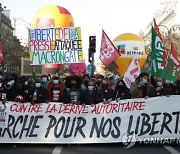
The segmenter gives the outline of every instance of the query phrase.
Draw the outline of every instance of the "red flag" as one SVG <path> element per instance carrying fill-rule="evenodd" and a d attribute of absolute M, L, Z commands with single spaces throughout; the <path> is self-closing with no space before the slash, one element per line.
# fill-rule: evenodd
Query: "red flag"
<path fill-rule="evenodd" d="M 120 55 L 115 47 L 104 31 L 102 29 L 102 38 L 101 42 L 100 55 L 99 57 L 101 61 L 102 61 L 105 66 L 107 66 L 119 57 Z"/>
<path fill-rule="evenodd" d="M 0 46 L 0 61 L 3 61 L 4 60 L 3 53 L 3 47 L 1 43 Z"/>
<path fill-rule="evenodd" d="M 161 41 L 163 42 L 163 39 L 158 27 L 156 23 L 155 18 L 153 18 L 154 24 L 154 28 Z"/>
<path fill-rule="evenodd" d="M 174 44 L 171 42 L 171 53 L 170 57 L 174 64 L 176 68 L 180 67 L 180 61 L 179 61 L 176 53 L 175 50 Z"/>
<path fill-rule="evenodd" d="M 180 73 L 178 73 L 178 80 L 180 80 Z"/>

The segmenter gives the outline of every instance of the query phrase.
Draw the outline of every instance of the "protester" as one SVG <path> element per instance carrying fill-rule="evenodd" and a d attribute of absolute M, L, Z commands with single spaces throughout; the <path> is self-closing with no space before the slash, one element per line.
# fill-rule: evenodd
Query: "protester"
<path fill-rule="evenodd" d="M 100 103 L 98 102 L 109 103 L 113 100 L 120 101 L 118 100 L 133 98 L 146 98 L 150 97 L 159 96 L 180 95 L 180 81 L 172 82 L 168 80 L 164 80 L 161 78 L 151 77 L 146 73 L 142 72 L 136 80 L 136 81 L 131 84 L 130 89 L 127 88 L 123 80 L 119 79 L 115 80 L 114 77 L 110 77 L 110 78 L 99 75 L 89 76 L 89 74 L 85 74 L 83 77 L 79 76 L 70 76 L 64 77 L 62 81 L 57 75 L 53 75 L 50 82 L 49 80 L 50 74 L 43 73 L 39 78 L 36 73 L 36 78 L 22 76 L 15 74 L 0 74 L 0 100 L 4 100 L 20 102 L 44 103 L 48 101 L 49 102 L 59 102 L 79 104 L 86 104 L 90 105 Z M 47 89 L 44 88 L 47 87 Z"/>
<path fill-rule="evenodd" d="M 169 96 L 170 94 L 170 88 L 169 90 L 168 86 L 164 86 L 165 84 L 164 85 L 164 80 L 162 78 L 158 77 L 156 80 L 156 87 L 155 85 L 156 96 Z"/>
<path fill-rule="evenodd" d="M 49 81 L 48 78 L 48 74 L 47 73 L 43 73 L 41 77 L 41 86 L 46 89 L 47 89 Z"/>
<path fill-rule="evenodd" d="M 48 97 L 49 102 L 62 102 L 62 96 L 64 92 L 65 87 L 64 86 L 60 81 L 58 76 L 56 75 L 55 74 L 52 78 L 52 81 L 49 82 L 47 90 L 48 90 L 48 94 L 49 98 Z"/>
<path fill-rule="evenodd" d="M 143 72 L 141 73 L 140 73 L 139 77 L 133 82 L 132 82 L 130 86 L 130 90 L 131 98 L 145 98 L 152 97 L 156 95 L 155 93 L 155 89 L 151 83 L 149 81 L 149 77 L 148 73 Z"/>
<path fill-rule="evenodd" d="M 81 93 L 81 85 L 82 81 L 80 77 L 78 76 L 68 76 L 70 77 L 66 77 L 65 86 L 66 84 L 66 90 L 64 91 L 63 98 L 63 102 L 65 103 L 80 104 L 81 102 L 80 103 Z"/>
<path fill-rule="evenodd" d="M 114 98 L 114 91 L 111 87 L 109 80 L 106 78 L 105 77 L 102 81 L 102 82 L 98 90 L 100 90 L 98 92 L 102 93 L 103 101 L 104 104 L 107 104 L 111 102 Z"/>
<path fill-rule="evenodd" d="M 102 82 L 102 79 L 105 77 L 101 75 L 100 74 L 97 78 L 96 84 L 96 88 L 99 89 Z"/>
<path fill-rule="evenodd" d="M 89 105 L 93 105 L 99 103 L 103 101 L 102 94 L 98 92 L 98 90 L 96 88 L 96 83 L 94 79 L 90 79 L 90 81 L 88 83 L 88 88 L 84 91 L 82 91 L 81 96 L 81 103 L 84 104 Z"/>
<path fill-rule="evenodd" d="M 30 102 L 31 101 L 29 95 L 30 95 L 30 91 L 31 93 L 35 87 L 35 82 L 32 78 L 28 78 L 24 83 L 25 85 L 24 90 L 25 88 L 25 102 Z"/>
<path fill-rule="evenodd" d="M 169 90 L 169 94 L 171 95 L 175 95 L 176 94 L 175 90 L 177 86 L 173 84 L 170 80 L 165 80 L 164 85 L 163 83 L 164 88 Z M 176 83 L 176 82 L 175 81 L 175 83 Z"/>
<path fill-rule="evenodd" d="M 81 91 L 83 91 L 87 90 L 88 86 L 88 83 L 90 79 L 89 74 L 85 74 L 83 77 L 83 81 L 81 85 Z"/>
<path fill-rule="evenodd" d="M 116 86 L 117 82 L 113 76 L 112 75 L 109 79 L 110 84 L 112 89 L 115 90 L 116 88 Z"/>
<path fill-rule="evenodd" d="M 15 84 L 14 90 L 12 96 L 13 94 L 13 100 L 16 102 L 20 102 L 21 103 L 25 102 L 26 99 L 25 98 L 26 94 L 25 96 L 25 89 L 24 82 L 22 78 L 21 78 L 17 79 L 17 80 Z"/>
<path fill-rule="evenodd" d="M 15 91 L 15 79 L 11 76 L 7 78 L 5 78 L 4 88 L 5 94 L 6 92 L 6 97 L 8 101 L 14 101 L 14 97 L 13 94 Z"/>
<path fill-rule="evenodd" d="M 35 86 L 32 90 L 32 91 L 29 92 L 29 99 L 32 104 L 45 103 L 47 102 L 48 98 L 48 94 L 46 89 L 41 86 L 41 81 L 39 78 L 35 80 Z"/>
<path fill-rule="evenodd" d="M 4 101 L 2 102 L 6 101 L 6 96 L 5 89 L 2 76 L 0 74 L 0 101 Z"/>
<path fill-rule="evenodd" d="M 125 83 L 122 79 L 119 79 L 117 82 L 115 89 L 115 94 L 114 92 L 115 96 L 114 94 L 114 100 L 118 101 L 124 99 L 130 99 L 131 97 L 130 91 L 127 87 Z"/>

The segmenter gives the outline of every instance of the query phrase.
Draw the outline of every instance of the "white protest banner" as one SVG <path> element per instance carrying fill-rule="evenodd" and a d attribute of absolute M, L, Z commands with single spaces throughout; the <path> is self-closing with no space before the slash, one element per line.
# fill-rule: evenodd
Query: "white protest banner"
<path fill-rule="evenodd" d="M 30 58 L 32 62 L 32 65 L 54 64 L 69 63 L 79 63 L 84 62 L 82 47 L 81 31 L 80 27 L 67 27 L 65 28 L 51 28 L 35 29 L 31 29 L 30 32 L 29 51 L 30 49 Z"/>
<path fill-rule="evenodd" d="M 123 78 L 124 81 L 127 87 L 130 88 L 131 83 L 135 81 L 135 79 L 139 76 L 140 72 L 139 61 L 138 63 L 138 58 L 136 55 L 132 60 L 128 68 L 127 72 L 126 72 L 124 77 Z"/>
<path fill-rule="evenodd" d="M 7 125 L 8 117 L 6 107 L 7 109 L 6 105 L 0 102 L 0 128 L 4 128 L 8 126 Z"/>
<path fill-rule="evenodd" d="M 139 141 L 143 138 L 180 138 L 180 109 L 180 104 L 179 102 L 180 96 L 176 95 L 168 97 L 165 96 L 146 99 L 134 99 L 122 100 L 118 102 L 112 102 L 109 104 L 98 104 L 94 106 L 84 105 L 63 104 L 59 103 L 37 104 L 32 105 L 28 103 L 21 104 L 12 102 L 7 102 L 8 121 L 7 128 L 0 128 L 0 143 L 56 143 L 60 144 L 67 143 L 69 144 L 74 143 L 100 143 L 123 142 L 123 136 L 130 133 L 134 133 L 135 137 L 132 140 Z"/>

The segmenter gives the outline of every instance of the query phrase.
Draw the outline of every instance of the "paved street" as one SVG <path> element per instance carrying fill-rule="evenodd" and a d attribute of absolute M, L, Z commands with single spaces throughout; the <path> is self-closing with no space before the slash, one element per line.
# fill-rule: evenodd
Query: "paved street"
<path fill-rule="evenodd" d="M 1 144 L 0 147 L 0 154 L 180 154 L 180 148 L 179 144 L 174 145 L 156 144 L 137 144 L 134 146 L 128 149 L 124 148 L 124 147 L 121 142 L 118 144 L 95 144 L 75 145 L 53 145 L 40 144 L 36 145 L 32 144 L 29 145 L 25 144 L 15 144 L 17 145 L 9 144 Z"/>

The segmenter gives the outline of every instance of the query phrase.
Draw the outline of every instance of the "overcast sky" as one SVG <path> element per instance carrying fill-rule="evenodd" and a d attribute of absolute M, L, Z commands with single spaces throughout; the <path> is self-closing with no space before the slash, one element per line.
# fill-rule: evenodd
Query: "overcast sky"
<path fill-rule="evenodd" d="M 11 18 L 16 17 L 16 18 L 20 17 L 24 18 L 27 22 L 32 23 L 33 18 L 38 10 L 43 7 L 49 5 L 57 5 L 61 6 L 65 8 L 72 14 L 74 21 L 76 27 L 81 27 L 84 53 L 87 53 L 88 43 L 88 39 L 90 35 L 97 35 L 97 50 L 99 53 L 102 28 L 106 32 L 110 39 L 112 40 L 117 36 L 123 33 L 129 32 L 131 33 L 138 34 L 142 30 L 143 32 L 150 21 L 151 21 L 154 16 L 155 12 L 160 8 L 160 4 L 166 0 L 0 0 L 3 5 L 7 7 L 7 10 L 11 10 L 10 14 Z"/>

